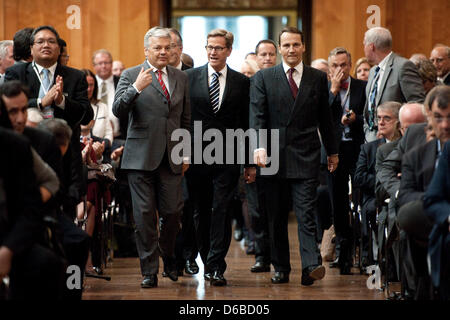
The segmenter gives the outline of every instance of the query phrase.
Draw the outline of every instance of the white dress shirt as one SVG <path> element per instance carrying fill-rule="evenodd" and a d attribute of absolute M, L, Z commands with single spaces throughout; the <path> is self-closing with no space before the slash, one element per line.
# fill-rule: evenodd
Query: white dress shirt
<path fill-rule="evenodd" d="M 302 77 L 303 73 L 303 63 L 301 62 L 296 66 L 294 67 L 295 71 L 294 71 L 292 76 L 298 88 L 301 82 Z M 289 70 L 292 68 L 289 66 L 283 61 L 283 68 L 285 72 L 288 82 L 289 80 Z"/>
<path fill-rule="evenodd" d="M 114 76 L 112 75 L 108 78 L 104 80 L 102 79 L 97 75 L 96 74 L 97 85 L 98 83 L 98 88 L 97 99 L 101 100 L 102 94 L 101 89 L 104 81 L 106 84 L 108 105 L 109 117 L 112 123 L 113 127 L 113 133 L 114 137 L 120 135 L 120 122 L 118 118 L 113 114 L 112 109 L 115 93 L 114 80 Z"/>

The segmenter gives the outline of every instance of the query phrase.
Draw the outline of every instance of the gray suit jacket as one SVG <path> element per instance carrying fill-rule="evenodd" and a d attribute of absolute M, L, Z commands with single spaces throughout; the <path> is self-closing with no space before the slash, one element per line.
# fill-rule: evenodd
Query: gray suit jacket
<path fill-rule="evenodd" d="M 158 168 L 167 150 L 172 171 L 177 174 L 182 172 L 182 164 L 177 165 L 173 163 L 170 156 L 173 148 L 178 142 L 170 140 L 172 133 L 175 129 L 182 128 L 189 130 L 190 126 L 190 105 L 187 75 L 183 72 L 167 65 L 170 95 L 170 107 L 158 81 L 156 74 L 152 73 L 152 83 L 139 94 L 132 85 L 135 81 L 142 67 L 146 70 L 150 67 L 145 61 L 143 64 L 124 70 L 117 87 L 113 107 L 113 112 L 117 117 L 128 116 L 128 132 L 122 160 L 122 169 L 127 169 L 151 171 Z"/>
<path fill-rule="evenodd" d="M 425 94 L 421 78 L 415 65 L 410 61 L 393 53 L 387 62 L 385 71 L 379 88 L 378 88 L 376 100 L 376 106 L 388 101 L 394 101 L 404 103 L 413 101 L 423 103 L 425 98 Z M 364 110 L 364 131 L 368 142 L 375 140 L 376 131 L 370 132 L 368 128 L 369 111 L 368 108 L 370 97 L 370 90 L 371 90 L 374 78 L 375 68 L 371 68 L 366 89 L 366 104 Z"/>

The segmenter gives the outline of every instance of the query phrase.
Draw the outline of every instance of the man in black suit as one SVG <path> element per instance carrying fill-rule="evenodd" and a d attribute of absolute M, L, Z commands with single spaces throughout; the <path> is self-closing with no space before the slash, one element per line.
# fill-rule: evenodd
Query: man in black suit
<path fill-rule="evenodd" d="M 187 174 L 188 191 L 192 201 L 198 248 L 205 267 L 204 278 L 210 281 L 211 285 L 222 286 L 227 284 L 224 274 L 226 267 L 225 257 L 228 251 L 231 239 L 231 218 L 228 208 L 240 175 L 240 166 L 236 160 L 236 149 L 233 144 L 219 146 L 210 154 L 214 159 L 202 159 L 202 153 L 207 154 L 208 143 L 196 140 L 198 133 L 203 137 L 203 132 L 214 130 L 215 141 L 221 136 L 224 140 L 226 129 L 248 129 L 249 79 L 228 67 L 226 61 L 232 52 L 233 34 L 223 29 L 217 29 L 210 31 L 207 37 L 206 53 L 208 58 L 208 63 L 202 67 L 186 70 L 189 78 L 190 97 L 192 112 L 192 135 L 194 152 L 197 147 L 203 153 L 193 152 L 193 165 Z M 231 151 L 235 156 L 231 164 L 225 160 Z M 197 128 L 199 132 L 195 133 L 193 128 L 199 124 L 202 128 Z"/>
<path fill-rule="evenodd" d="M 287 230 L 289 207 L 288 207 L 290 193 L 299 227 L 298 232 L 302 265 L 302 285 L 312 285 L 314 281 L 322 279 L 325 273 L 316 241 L 316 225 L 315 221 L 316 195 L 320 162 L 320 142 L 318 128 L 328 155 L 328 169 L 333 172 L 337 167 L 338 159 L 335 134 L 328 99 L 327 77 L 325 73 L 304 65 L 302 61 L 302 55 L 305 50 L 302 32 L 293 27 L 286 27 L 280 32 L 278 49 L 283 59 L 283 63 L 274 67 L 261 70 L 254 76 L 251 89 L 250 118 L 250 127 L 257 129 L 271 129 L 279 131 L 279 141 L 270 142 L 279 148 L 279 171 L 275 174 L 264 177 L 265 205 L 269 221 L 269 229 L 271 245 L 271 262 L 276 270 L 271 283 L 284 283 L 289 281 L 290 266 L 288 234 Z M 266 166 L 266 146 L 260 141 L 260 148 L 255 151 L 254 158 L 259 166 Z M 270 156 L 275 157 L 277 150 L 273 149 Z"/>
<path fill-rule="evenodd" d="M 441 45 L 437 45 L 432 51 L 430 55 L 430 60 L 434 65 L 436 67 L 438 79 L 443 84 L 450 85 L 450 47 Z"/>
<path fill-rule="evenodd" d="M 199 268 L 195 260 L 198 255 L 198 253 L 195 236 L 195 229 L 194 225 L 192 207 L 187 188 L 186 178 L 183 176 L 183 198 L 184 202 L 183 213 L 181 220 L 181 229 L 177 237 L 175 251 L 177 262 L 177 268 L 179 276 L 183 274 L 183 270 L 188 274 L 196 274 L 199 272 Z M 176 28 L 170 28 L 169 30 L 171 37 L 171 52 L 168 64 L 182 71 L 190 69 L 191 67 L 182 62 L 181 58 L 183 47 L 182 39 L 180 34 Z"/>
<path fill-rule="evenodd" d="M 45 118 L 62 118 L 67 122 L 73 131 L 70 147 L 63 160 L 63 170 L 65 182 L 73 200 L 65 204 L 65 212 L 71 216 L 75 215 L 75 208 L 85 190 L 82 180 L 81 154 L 79 141 L 80 131 L 80 124 L 88 124 L 93 117 L 93 111 L 87 98 L 87 84 L 84 74 L 78 70 L 58 64 L 58 58 L 60 53 L 59 36 L 56 30 L 50 26 L 42 26 L 35 28 L 31 36 L 33 62 L 14 65 L 7 70 L 6 81 L 13 80 L 19 80 L 30 88 L 29 108 L 39 108 Z"/>
<path fill-rule="evenodd" d="M 366 100 L 365 93 L 366 82 L 352 78 L 350 74 L 352 64 L 350 54 L 345 48 L 337 47 L 330 52 L 328 59 L 330 70 L 329 95 L 329 100 L 336 128 L 336 137 L 339 154 L 339 166 L 331 175 L 332 186 L 331 190 L 333 202 L 333 216 L 335 232 L 340 245 L 338 264 L 341 274 L 351 274 L 352 258 L 352 230 L 349 221 L 349 213 L 350 209 L 349 202 L 349 175 L 353 183 L 354 172 L 360 149 L 360 145 L 364 142 L 363 121 L 363 111 Z"/>

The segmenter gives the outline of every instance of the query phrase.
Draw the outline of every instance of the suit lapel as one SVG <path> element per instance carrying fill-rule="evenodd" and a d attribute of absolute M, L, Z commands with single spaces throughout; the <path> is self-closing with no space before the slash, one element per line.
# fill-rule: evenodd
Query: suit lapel
<path fill-rule="evenodd" d="M 164 93 L 160 84 L 156 73 L 152 70 L 151 72 L 152 76 L 152 84 L 151 82 L 152 87 L 160 93 L 162 99 L 166 99 Z M 150 68 L 149 64 L 146 62 L 143 63 L 145 64 L 141 65 L 144 67 L 144 71 Z"/>
<path fill-rule="evenodd" d="M 310 67 L 303 65 L 303 73 L 301 81 L 299 87 L 298 93 L 294 103 L 288 123 L 289 124 L 294 117 L 297 112 L 299 112 L 306 101 L 310 93 L 311 87 L 311 83 L 313 83 L 312 73 L 311 72 Z M 288 88 L 290 96 L 292 97 L 291 93 L 290 88 Z M 285 79 L 287 79 L 286 76 Z"/>
<path fill-rule="evenodd" d="M 212 105 L 210 99 L 209 91 L 208 72 L 208 63 L 202 67 L 199 71 L 199 86 L 200 90 L 199 95 L 203 97 L 207 97 L 206 100 L 207 100 L 207 104 L 206 106 L 208 113 L 213 114 Z"/>
<path fill-rule="evenodd" d="M 433 138 L 432 142 L 431 142 L 426 145 L 423 159 L 421 166 L 425 169 L 423 173 L 424 182 L 428 181 L 429 183 L 431 180 L 434 172 L 437 154 L 437 140 Z"/>
<path fill-rule="evenodd" d="M 356 101 L 358 100 L 359 91 L 358 93 L 357 83 L 351 76 L 350 79 L 350 91 L 349 104 L 349 108 L 350 110 L 354 110 L 353 106 L 355 106 L 357 105 Z"/>
<path fill-rule="evenodd" d="M 33 67 L 33 63 L 29 63 L 26 70 L 27 84 L 29 85 L 30 91 L 30 96 L 33 97 L 38 97 L 41 84 L 39 79 Z"/>
<path fill-rule="evenodd" d="M 395 57 L 393 52 L 386 64 L 386 68 L 384 72 L 382 80 L 378 89 L 376 100 L 376 105 L 378 106 L 384 90 L 388 78 L 392 70 L 393 63 Z"/>
<path fill-rule="evenodd" d="M 167 66 L 168 79 L 169 79 L 170 86 L 170 90 L 169 94 L 172 101 L 172 97 L 176 89 L 177 84 L 177 80 L 175 74 L 174 69 L 170 68 Z"/>
<path fill-rule="evenodd" d="M 221 109 L 222 111 L 222 106 L 223 106 L 227 98 L 230 94 L 231 88 L 233 81 L 233 75 L 231 71 L 230 73 L 230 69 L 227 65 L 227 74 L 224 91 L 222 98 L 221 104 L 219 109 L 219 113 Z M 209 89 L 207 90 L 209 91 Z M 209 92 L 207 93 L 209 94 Z"/>
<path fill-rule="evenodd" d="M 284 112 L 290 116 L 293 109 L 293 105 L 295 102 L 291 92 L 288 80 L 284 71 L 283 64 L 281 63 L 276 67 L 275 74 L 275 82 L 273 85 L 277 87 L 280 95 L 281 104 L 280 104 L 279 108 L 290 108 Z"/>

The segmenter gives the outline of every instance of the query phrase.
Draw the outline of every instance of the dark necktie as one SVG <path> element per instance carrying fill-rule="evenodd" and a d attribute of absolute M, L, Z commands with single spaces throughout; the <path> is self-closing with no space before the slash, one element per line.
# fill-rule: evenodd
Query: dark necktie
<path fill-rule="evenodd" d="M 209 89 L 210 98 L 214 113 L 217 113 L 219 109 L 219 95 L 220 91 L 219 80 L 218 80 L 221 73 L 219 72 L 214 72 L 212 80 Z"/>
<path fill-rule="evenodd" d="M 157 70 L 158 78 L 158 80 L 162 88 L 164 94 L 169 104 L 170 104 L 170 96 L 168 91 L 166 87 L 162 78 L 162 72 L 161 70 Z"/>
<path fill-rule="evenodd" d="M 375 119 L 376 101 L 378 85 L 378 77 L 380 69 L 378 65 L 375 70 L 372 90 L 369 96 L 369 117 L 368 121 L 369 129 L 370 131 L 374 130 L 375 124 Z"/>
<path fill-rule="evenodd" d="M 294 99 L 296 99 L 298 91 L 298 88 L 293 78 L 293 73 L 295 70 L 294 68 L 290 68 L 289 71 L 289 83 L 292 94 Z"/>

